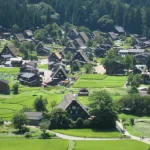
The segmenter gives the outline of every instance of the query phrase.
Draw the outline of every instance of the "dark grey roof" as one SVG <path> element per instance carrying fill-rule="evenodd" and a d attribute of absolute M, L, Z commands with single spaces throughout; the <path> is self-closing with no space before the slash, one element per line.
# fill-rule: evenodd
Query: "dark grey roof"
<path fill-rule="evenodd" d="M 123 28 L 124 27 L 118 26 L 116 24 L 115 29 L 120 33 L 124 33 L 125 32 Z"/>
<path fill-rule="evenodd" d="M 0 82 L 7 84 L 8 84 L 8 81 L 6 80 L 0 80 Z"/>
<path fill-rule="evenodd" d="M 140 56 L 142 56 L 146 58 L 149 56 L 150 56 L 150 54 L 145 52 L 144 53 L 135 55 L 135 57 Z"/>
<path fill-rule="evenodd" d="M 27 115 L 27 118 L 33 120 L 40 120 L 42 118 L 43 114 L 42 112 L 24 112 L 25 115 Z"/>
<path fill-rule="evenodd" d="M 85 107 L 81 105 L 74 95 L 71 93 L 69 93 L 69 94 L 65 96 L 63 100 L 58 104 L 57 108 L 60 108 L 66 110 L 70 104 L 74 101 L 76 101 L 88 115 L 89 115 L 89 114 L 85 108 Z"/>
<path fill-rule="evenodd" d="M 21 75 L 21 77 L 30 78 L 36 75 L 33 73 L 25 73 Z"/>
<path fill-rule="evenodd" d="M 19 42 L 25 41 L 24 35 L 20 33 L 21 34 L 15 34 L 15 35 Z"/>
<path fill-rule="evenodd" d="M 48 64 L 48 65 L 52 65 L 56 63 L 54 61 L 50 61 Z"/>
<path fill-rule="evenodd" d="M 80 53 L 84 59 L 87 63 L 90 62 L 89 58 L 88 57 L 84 51 L 82 50 L 80 50 L 76 53 Z"/>

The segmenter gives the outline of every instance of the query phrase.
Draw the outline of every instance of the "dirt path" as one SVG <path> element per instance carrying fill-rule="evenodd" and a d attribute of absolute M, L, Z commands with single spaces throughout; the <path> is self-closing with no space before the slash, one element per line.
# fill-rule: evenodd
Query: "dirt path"
<path fill-rule="evenodd" d="M 95 72 L 97 72 L 99 74 L 105 74 L 106 73 L 106 69 L 102 66 L 104 65 L 99 65 L 95 67 L 94 66 Z"/>

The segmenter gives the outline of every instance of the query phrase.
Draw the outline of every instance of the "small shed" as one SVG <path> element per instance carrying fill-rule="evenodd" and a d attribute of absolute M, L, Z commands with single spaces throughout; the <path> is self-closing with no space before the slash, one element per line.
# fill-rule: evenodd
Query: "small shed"
<path fill-rule="evenodd" d="M 29 121 L 29 125 L 36 126 L 38 126 L 43 116 L 43 113 L 41 112 L 25 112 L 25 114 L 27 117 Z"/>
<path fill-rule="evenodd" d="M 78 95 L 79 96 L 89 96 L 89 92 L 88 89 L 84 88 L 80 89 L 79 88 Z"/>

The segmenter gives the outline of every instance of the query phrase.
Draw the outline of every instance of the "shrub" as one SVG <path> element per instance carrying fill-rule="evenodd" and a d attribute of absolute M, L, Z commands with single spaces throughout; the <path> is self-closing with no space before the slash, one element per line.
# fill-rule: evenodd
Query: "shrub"
<path fill-rule="evenodd" d="M 83 125 L 84 123 L 84 128 L 90 128 L 91 123 L 90 120 L 86 119 L 88 120 L 84 120 Z"/>
<path fill-rule="evenodd" d="M 30 132 L 30 129 L 28 127 L 24 126 L 23 125 L 22 131 L 23 133 L 28 132 Z"/>
<path fill-rule="evenodd" d="M 131 118 L 130 120 L 130 124 L 133 125 L 134 125 L 134 118 Z"/>
<path fill-rule="evenodd" d="M 8 133 L 10 132 L 6 129 L 2 129 L 1 131 L 0 129 L 0 133 Z"/>
<path fill-rule="evenodd" d="M 0 126 L 4 124 L 4 119 L 3 121 L 0 117 Z"/>
<path fill-rule="evenodd" d="M 122 122 L 126 122 L 127 120 L 127 118 L 122 118 Z"/>
<path fill-rule="evenodd" d="M 50 139 L 51 137 L 52 136 L 48 133 L 41 133 L 38 138 L 41 139 Z"/>
<path fill-rule="evenodd" d="M 83 120 L 84 119 L 78 118 L 75 123 L 75 127 L 78 128 L 83 128 Z"/>
<path fill-rule="evenodd" d="M 26 132 L 24 135 L 25 138 L 29 138 L 33 136 L 32 135 L 30 132 Z"/>
<path fill-rule="evenodd" d="M 128 122 L 123 122 L 123 126 L 130 126 L 130 123 Z"/>

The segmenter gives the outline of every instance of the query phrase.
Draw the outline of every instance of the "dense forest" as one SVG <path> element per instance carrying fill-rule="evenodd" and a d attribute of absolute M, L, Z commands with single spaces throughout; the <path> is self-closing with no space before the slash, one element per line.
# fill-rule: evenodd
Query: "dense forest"
<path fill-rule="evenodd" d="M 127 32 L 132 33 L 142 34 L 148 36 L 149 36 L 150 32 L 150 0 L 10 0 L 0 0 L 0 25 L 8 29 L 12 27 L 15 23 L 22 29 L 35 29 L 38 27 L 55 22 L 60 25 L 63 25 L 66 21 L 77 26 L 84 26 L 92 30 L 100 30 L 106 32 L 113 30 L 114 25 L 119 25 L 124 27 Z"/>

